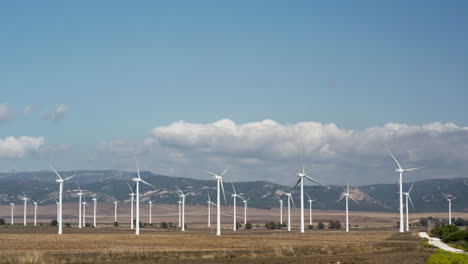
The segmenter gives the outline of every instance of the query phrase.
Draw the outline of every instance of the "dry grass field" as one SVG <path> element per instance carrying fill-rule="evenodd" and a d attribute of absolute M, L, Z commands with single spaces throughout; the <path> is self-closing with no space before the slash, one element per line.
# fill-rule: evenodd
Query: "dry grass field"
<path fill-rule="evenodd" d="M 298 229 L 288 232 L 284 229 L 271 231 L 263 229 L 231 231 L 232 221 L 232 208 L 223 207 L 223 237 L 215 237 L 215 215 L 213 210 L 211 230 L 206 227 L 206 206 L 186 206 L 186 222 L 189 230 L 183 233 L 176 229 L 142 228 L 140 237 L 135 236 L 129 228 L 129 207 L 119 206 L 120 228 L 111 227 L 113 220 L 113 204 L 98 204 L 98 228 L 76 228 L 77 218 L 76 204 L 64 204 L 64 223 L 70 222 L 73 228 L 64 228 L 64 235 L 58 237 L 55 227 L 30 227 L 12 226 L 0 227 L 0 263 L 202 263 L 301 263 L 424 263 L 434 249 L 420 246 L 416 232 L 399 234 L 394 226 L 398 217 L 398 213 L 364 212 L 350 212 L 352 228 L 350 234 L 340 230 L 307 230 L 305 234 L 299 234 Z M 153 210 L 153 223 L 159 223 L 163 221 L 178 224 L 177 207 L 173 205 L 154 205 Z M 266 220 L 279 221 L 279 208 L 268 210 L 249 208 L 249 222 L 263 226 Z M 314 223 L 338 220 L 344 223 L 344 211 L 314 211 Z M 39 207 L 39 221 L 45 225 L 55 218 L 56 209 L 55 205 Z M 0 206 L 0 217 L 9 222 L 9 206 Z M 412 214 L 412 219 L 427 216 L 446 217 L 443 213 Z M 22 206 L 17 206 L 15 220 L 17 224 L 22 223 Z M 292 221 L 296 229 L 299 220 L 299 210 L 294 208 Z M 142 221 L 148 223 L 146 203 L 141 209 Z M 468 213 L 454 213 L 454 216 L 468 218 Z M 29 210 L 28 224 L 32 223 L 32 211 Z M 240 211 L 238 222 L 243 222 L 243 211 Z M 88 224 L 92 221 L 92 215 L 88 213 Z"/>

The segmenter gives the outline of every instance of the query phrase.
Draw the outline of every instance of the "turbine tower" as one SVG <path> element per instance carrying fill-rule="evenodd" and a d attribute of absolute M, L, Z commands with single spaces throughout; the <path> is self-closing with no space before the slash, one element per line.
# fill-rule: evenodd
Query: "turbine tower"
<path fill-rule="evenodd" d="M 317 200 L 312 200 L 308 194 L 306 193 L 307 196 L 309 200 L 308 199 L 309 205 L 309 225 L 312 225 L 313 224 L 312 217 L 312 203 Z"/>
<path fill-rule="evenodd" d="M 93 223 L 94 228 L 96 228 L 97 227 L 96 222 L 96 215 L 97 203 L 97 199 L 100 197 L 93 196 L 92 200 L 93 200 L 94 207 L 93 212 L 94 210 Z"/>
<path fill-rule="evenodd" d="M 399 178 L 397 188 L 399 184 L 399 190 L 400 202 L 399 207 L 400 205 L 400 225 L 399 223 L 400 228 L 400 232 L 404 232 L 403 223 L 403 188 L 402 190 L 403 182 L 403 172 L 407 172 L 422 169 L 423 167 L 404 169 L 402 168 L 400 164 L 395 157 L 387 147 L 386 149 L 387 151 L 390 155 L 397 165 L 399 167 L 398 168 L 394 170 L 399 174 Z"/>
<path fill-rule="evenodd" d="M 77 181 L 76 183 L 77 185 L 79 190 L 78 194 L 79 198 L 79 223 L 78 227 L 81 228 L 82 228 L 82 199 L 83 192 L 82 192 L 78 183 Z"/>
<path fill-rule="evenodd" d="M 150 199 L 149 202 L 149 222 L 150 226 L 152 223 L 152 203 L 153 203 Z"/>
<path fill-rule="evenodd" d="M 409 231 L 409 211 L 408 213 L 409 206 L 408 201 L 410 202 L 414 210 L 414 206 L 410 196 L 410 193 L 414 185 L 413 183 L 408 191 L 403 193 L 405 195 L 406 199 L 406 231 Z"/>
<path fill-rule="evenodd" d="M 83 195 L 83 200 L 82 205 L 83 209 L 82 222 L 82 227 L 86 227 L 86 222 L 85 224 L 86 216 L 86 208 L 87 204 L 84 196 Z"/>
<path fill-rule="evenodd" d="M 34 209 L 34 226 L 37 226 L 37 208 L 38 202 L 33 200 L 31 201 L 33 201 Z"/>
<path fill-rule="evenodd" d="M 346 192 L 342 194 L 341 198 L 337 200 L 337 203 L 343 199 L 344 198 L 346 198 L 346 232 L 349 232 L 349 221 L 348 204 L 348 198 L 350 198 L 357 203 L 359 203 L 350 195 L 349 188 L 349 183 L 348 181 Z"/>
<path fill-rule="evenodd" d="M 179 195 L 179 196 L 181 200 L 181 210 L 182 214 L 181 214 L 182 219 L 181 224 L 181 231 L 185 231 L 185 199 L 186 195 L 183 193 L 181 189 L 179 189 L 176 185 L 176 187 L 180 194 Z"/>
<path fill-rule="evenodd" d="M 208 171 L 204 171 L 204 172 L 213 176 L 213 177 L 217 182 L 217 228 L 216 235 L 219 236 L 221 235 L 221 214 L 220 210 L 221 206 L 221 201 L 220 190 L 222 190 L 225 203 L 226 203 L 226 198 L 225 194 L 224 189 L 222 178 L 227 171 L 227 167 L 221 174 L 222 175 L 218 175 Z"/>
<path fill-rule="evenodd" d="M 178 227 L 182 226 L 181 225 L 181 206 L 182 200 L 181 202 L 180 198 L 179 196 L 178 207 Z"/>
<path fill-rule="evenodd" d="M 211 205 L 217 206 L 215 205 L 217 204 L 215 204 L 211 201 L 209 193 L 208 194 L 208 199 L 207 203 L 208 207 L 208 227 L 211 227 Z"/>
<path fill-rule="evenodd" d="M 133 189 L 127 181 L 128 188 L 129 187 L 131 192 L 129 194 L 131 198 L 131 223 L 130 225 L 132 230 L 134 227 L 134 217 L 133 212 L 134 214 L 134 207 L 133 209 L 134 204 L 134 200 L 135 192 L 134 194 Z"/>
<path fill-rule="evenodd" d="M 64 179 L 63 179 L 57 171 L 50 165 L 50 167 L 54 172 L 56 175 L 56 181 L 59 185 L 59 190 L 58 213 L 58 234 L 62 235 L 62 204 L 63 188 L 63 184 L 64 182 L 69 180 L 76 176 L 76 174 L 74 174 Z"/>
<path fill-rule="evenodd" d="M 291 206 L 291 200 L 292 202 L 294 207 L 295 207 L 294 200 L 293 200 L 291 192 L 287 193 L 284 193 L 287 195 L 288 205 L 288 231 L 291 231 L 291 209 L 290 204 Z"/>
<path fill-rule="evenodd" d="M 282 226 L 283 222 L 283 200 L 279 199 L 280 207 L 280 223 Z"/>
<path fill-rule="evenodd" d="M 240 195 L 237 194 L 234 186 L 232 182 L 233 191 L 234 193 L 232 194 L 233 200 L 233 231 L 237 231 L 237 219 L 236 206 L 236 202 L 237 198 L 239 198 L 244 201 L 244 206 L 246 203 Z M 244 221 L 245 219 L 246 218 L 244 214 Z"/>
<path fill-rule="evenodd" d="M 24 222 L 24 226 L 28 225 L 27 224 L 27 205 L 28 197 L 23 193 L 25 192 L 22 192 L 23 196 L 22 199 L 24 202 L 24 209 L 23 207 L 24 211 L 23 214 Z"/>
<path fill-rule="evenodd" d="M 10 203 L 11 207 L 11 225 L 14 225 L 14 211 L 15 205 L 14 203 Z"/>
<path fill-rule="evenodd" d="M 452 201 L 456 199 L 456 197 L 450 196 L 443 193 L 442 193 L 447 200 L 449 204 L 449 225 L 453 224 L 452 223 L 452 214 L 451 209 Z"/>
<path fill-rule="evenodd" d="M 114 203 L 113 201 L 114 205 L 114 222 L 117 222 L 117 210 L 118 202 L 114 197 Z"/>
<path fill-rule="evenodd" d="M 293 188 L 294 190 L 299 183 L 300 183 L 300 214 L 301 218 L 300 227 L 300 232 L 304 234 L 304 178 L 306 178 L 311 181 L 316 183 L 319 184 L 317 181 L 308 176 L 305 172 L 304 165 L 303 166 L 302 152 L 301 155 L 301 160 L 302 172 L 296 173 L 296 174 L 299 178 L 296 184 Z"/>
<path fill-rule="evenodd" d="M 140 174 L 138 163 L 137 159 L 136 161 L 135 159 L 137 171 L 137 178 L 132 178 L 132 182 L 133 180 L 136 184 L 136 219 L 135 223 L 136 227 L 135 226 L 136 231 L 135 234 L 138 235 L 140 234 L 140 228 L 139 221 L 140 217 L 139 212 L 139 183 L 141 182 L 145 184 L 154 188 L 156 188 L 156 187 L 141 179 Z"/>
<path fill-rule="evenodd" d="M 242 200 L 244 204 L 244 228 L 247 223 L 247 208 L 248 204 L 247 204 L 250 199 L 250 196 L 248 199 L 244 199 Z"/>

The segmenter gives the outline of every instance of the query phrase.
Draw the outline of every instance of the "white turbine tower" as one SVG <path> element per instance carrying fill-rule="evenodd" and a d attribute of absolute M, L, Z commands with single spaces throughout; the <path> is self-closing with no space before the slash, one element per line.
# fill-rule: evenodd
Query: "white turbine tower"
<path fill-rule="evenodd" d="M 114 198 L 113 197 L 114 201 L 114 222 L 117 222 L 117 211 L 118 201 Z"/>
<path fill-rule="evenodd" d="M 33 201 L 34 209 L 34 226 L 37 226 L 37 210 L 38 202 L 33 200 L 31 201 Z"/>
<path fill-rule="evenodd" d="M 182 226 L 181 225 L 181 206 L 182 200 L 181 202 L 180 198 L 179 196 L 178 207 L 178 227 Z"/>
<path fill-rule="evenodd" d="M 449 204 L 449 225 L 453 224 L 452 223 L 452 211 L 451 209 L 452 201 L 456 199 L 456 197 L 445 195 L 447 194 L 442 193 L 447 200 Z"/>
<path fill-rule="evenodd" d="M 215 205 L 217 204 L 215 204 L 211 201 L 209 193 L 208 194 L 208 199 L 207 203 L 208 207 L 208 227 L 211 227 L 211 205 L 217 206 Z"/>
<path fill-rule="evenodd" d="M 280 223 L 282 226 L 283 222 L 283 200 L 279 199 L 280 207 Z"/>
<path fill-rule="evenodd" d="M 237 194 L 234 186 L 232 182 L 233 191 L 234 193 L 232 194 L 233 200 L 233 231 L 237 231 L 237 217 L 236 206 L 236 202 L 237 198 L 239 198 L 244 201 L 245 201 L 241 196 Z M 244 216 L 244 221 L 245 219 L 245 214 Z M 245 202 L 244 203 L 245 205 Z"/>
<path fill-rule="evenodd" d="M 217 182 L 217 228 L 216 235 L 219 236 L 221 235 L 221 210 L 220 212 L 221 206 L 221 197 L 220 190 L 222 190 L 225 203 L 226 203 L 226 199 L 222 178 L 227 171 L 227 167 L 221 174 L 222 175 L 218 175 L 208 171 L 203 171 L 206 173 L 212 175 Z"/>
<path fill-rule="evenodd" d="M 135 226 L 136 231 L 135 234 L 138 235 L 140 234 L 140 228 L 139 221 L 140 217 L 139 212 L 139 183 L 141 182 L 145 184 L 154 188 L 156 188 L 156 187 L 141 179 L 140 174 L 138 163 L 137 159 L 136 161 L 135 159 L 137 171 L 137 178 L 132 178 L 132 182 L 133 180 L 136 184 L 136 219 L 135 223 L 136 227 Z"/>
<path fill-rule="evenodd" d="M 348 198 L 350 198 L 357 203 L 359 203 L 350 195 L 349 190 L 349 184 L 348 182 L 346 192 L 342 194 L 341 198 L 337 200 L 337 202 L 341 201 L 344 198 L 346 198 L 346 232 L 349 232 L 349 220 L 348 203 Z"/>
<path fill-rule="evenodd" d="M 130 226 L 132 230 L 134 227 L 134 200 L 135 192 L 134 194 L 133 189 L 127 181 L 127 184 L 131 192 L 129 194 L 131 198 L 131 221 Z"/>
<path fill-rule="evenodd" d="M 181 223 L 181 231 L 185 231 L 185 199 L 186 195 L 183 193 L 181 189 L 179 189 L 176 185 L 176 187 L 180 194 L 179 195 L 179 196 L 181 200 L 181 218 L 182 216 Z"/>
<path fill-rule="evenodd" d="M 399 174 L 399 176 L 397 188 L 399 184 L 400 204 L 399 203 L 400 208 L 400 225 L 399 223 L 400 228 L 400 232 L 404 232 L 403 223 L 403 188 L 402 190 L 403 182 L 403 172 L 412 171 L 420 169 L 424 168 L 423 167 L 404 169 L 402 168 L 400 164 L 395 157 L 387 147 L 387 151 L 395 162 L 397 164 L 398 168 L 394 170 Z"/>
<path fill-rule="evenodd" d="M 59 201 L 56 200 L 57 212 L 57 216 L 56 218 L 57 222 L 57 226 L 59 225 L 58 222 L 59 224 L 60 212 L 60 205 Z"/>
<path fill-rule="evenodd" d="M 290 193 L 284 193 L 287 195 L 288 205 L 288 231 L 291 231 L 291 201 L 292 201 L 294 208 L 295 206 L 294 201 L 292 197 L 292 194 Z"/>
<path fill-rule="evenodd" d="M 28 197 L 23 193 L 25 192 L 22 192 L 23 196 L 22 199 L 24 202 L 23 215 L 24 221 L 24 226 L 28 225 L 27 224 L 27 205 Z"/>
<path fill-rule="evenodd" d="M 77 181 L 76 183 L 79 190 L 78 194 L 79 198 L 79 223 L 78 227 L 81 228 L 82 228 L 82 197 L 83 193 Z"/>
<path fill-rule="evenodd" d="M 11 207 L 11 225 L 14 225 L 14 211 L 15 205 L 14 203 L 10 203 Z"/>
<path fill-rule="evenodd" d="M 247 211 L 248 201 L 250 200 L 250 196 L 248 199 L 245 199 L 241 198 L 244 204 L 244 227 L 245 229 L 245 225 L 247 224 Z"/>
<path fill-rule="evenodd" d="M 414 185 L 413 183 L 408 191 L 403 193 L 405 195 L 406 199 L 406 231 L 409 231 L 409 206 L 408 202 L 410 202 L 414 210 L 414 206 L 410 196 L 410 193 Z"/>
<path fill-rule="evenodd" d="M 59 183 L 59 203 L 58 208 L 59 206 L 58 219 L 58 234 L 62 234 L 62 203 L 63 187 L 63 183 L 68 180 L 69 180 L 77 175 L 75 174 L 64 179 L 62 179 L 62 178 L 58 172 L 50 165 L 50 167 L 54 172 L 56 175 L 56 182 Z"/>
<path fill-rule="evenodd" d="M 302 172 L 296 173 L 296 174 L 299 178 L 296 184 L 293 188 L 294 189 L 300 182 L 300 214 L 301 218 L 300 227 L 300 232 L 304 234 L 304 178 L 306 178 L 311 181 L 316 183 L 319 184 L 317 181 L 308 176 L 305 172 L 304 165 L 303 166 L 302 152 L 301 154 L 301 160 Z"/>
<path fill-rule="evenodd" d="M 87 204 L 84 196 L 83 195 L 83 200 L 82 205 L 83 209 L 82 222 L 82 227 L 86 227 L 86 208 Z"/>
<path fill-rule="evenodd" d="M 93 196 L 93 199 L 92 197 L 94 207 L 93 208 L 94 213 L 93 220 L 93 225 L 95 229 L 97 227 L 96 222 L 96 215 L 97 205 L 97 201 L 99 198 L 100 197 Z"/>
<path fill-rule="evenodd" d="M 309 205 L 309 225 L 312 225 L 313 224 L 312 217 L 312 203 L 317 200 L 312 200 L 308 194 L 306 193 L 307 196 L 309 200 L 308 199 Z"/>

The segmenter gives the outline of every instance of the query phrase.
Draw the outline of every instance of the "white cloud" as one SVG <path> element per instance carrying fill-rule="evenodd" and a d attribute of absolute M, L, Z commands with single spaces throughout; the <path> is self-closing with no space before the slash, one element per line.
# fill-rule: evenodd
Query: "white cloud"
<path fill-rule="evenodd" d="M 20 137 L 7 137 L 0 140 L 0 158 L 21 158 L 26 156 L 31 153 L 39 150 L 43 146 L 45 141 L 43 137 L 33 137 L 24 136 Z"/>
<path fill-rule="evenodd" d="M 421 126 L 411 126 L 403 124 L 389 123 L 380 127 L 372 127 L 361 130 L 346 130 L 332 123 L 304 122 L 284 125 L 271 120 L 241 124 L 237 124 L 228 118 L 213 123 L 201 124 L 179 121 L 166 126 L 159 126 L 151 130 L 150 135 L 141 145 L 122 141 L 101 143 L 97 149 L 102 153 L 123 157 L 138 154 L 146 158 L 150 167 L 160 173 L 176 172 L 179 176 L 204 177 L 199 170 L 228 167 L 243 180 L 269 179 L 283 183 L 292 179 L 299 165 L 298 149 L 304 152 L 304 160 L 312 175 L 317 175 L 317 179 L 325 183 L 339 183 L 347 177 L 358 183 L 394 182 L 393 171 L 395 165 L 385 151 L 385 145 L 389 146 L 405 166 L 425 166 L 426 169 L 411 174 L 411 179 L 422 178 L 450 177 L 465 176 L 468 170 L 468 128 L 459 127 L 454 124 L 437 122 Z"/>
<path fill-rule="evenodd" d="M 40 114 L 42 119 L 47 120 L 54 121 L 52 122 L 57 122 L 62 121 L 65 116 L 66 111 L 67 113 L 68 108 L 66 105 L 62 104 L 61 104 L 51 111 L 43 112 Z"/>
<path fill-rule="evenodd" d="M 7 104 L 0 104 L 0 123 L 8 121 L 14 118 L 15 114 L 15 113 L 8 108 Z"/>

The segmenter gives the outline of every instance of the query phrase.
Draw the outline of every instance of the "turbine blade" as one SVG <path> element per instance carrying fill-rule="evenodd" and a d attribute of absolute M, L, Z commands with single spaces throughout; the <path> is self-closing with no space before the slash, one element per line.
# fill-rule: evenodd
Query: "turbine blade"
<path fill-rule="evenodd" d="M 451 199 L 452 201 L 456 199 L 458 197 L 454 197 Z"/>
<path fill-rule="evenodd" d="M 305 193 L 309 199 L 310 200 L 312 200 L 306 191 Z"/>
<path fill-rule="evenodd" d="M 78 174 L 74 174 L 64 179 L 64 181 L 70 180 L 71 179 L 77 175 Z"/>
<path fill-rule="evenodd" d="M 315 180 L 307 175 L 304 176 L 311 181 L 316 183 L 320 185 L 320 183 Z"/>
<path fill-rule="evenodd" d="M 449 196 L 444 193 L 442 193 L 445 198 L 449 199 Z"/>
<path fill-rule="evenodd" d="M 342 200 L 345 196 L 346 195 L 342 195 L 341 198 L 340 198 L 335 202 L 337 203 Z"/>
<path fill-rule="evenodd" d="M 156 189 L 157 188 L 153 185 L 143 180 L 141 180 L 141 182 Z"/>
<path fill-rule="evenodd" d="M 228 168 L 225 168 L 223 172 L 222 172 L 220 176 L 224 176 L 224 175 L 228 170 Z"/>
<path fill-rule="evenodd" d="M 405 171 L 413 171 L 418 170 L 423 168 L 425 167 L 416 167 L 418 168 L 413 168 L 405 169 Z"/>
<path fill-rule="evenodd" d="M 225 192 L 224 187 L 223 181 L 221 178 L 220 182 L 221 188 L 222 190 L 225 203 L 226 204 L 227 203 L 226 200 Z"/>
<path fill-rule="evenodd" d="M 299 178 L 297 182 L 292 189 L 293 191 L 295 189 L 300 182 L 301 180 L 301 178 Z"/>
<path fill-rule="evenodd" d="M 233 189 L 235 195 L 237 195 L 235 188 L 232 182 L 231 182 Z"/>
<path fill-rule="evenodd" d="M 303 165 L 303 160 L 302 151 L 298 151 L 300 152 L 301 163 L 302 171 L 303 175 L 305 172 L 304 163 Z"/>
<path fill-rule="evenodd" d="M 81 194 L 82 192 L 82 191 L 79 184 L 77 183 L 79 182 L 75 182 L 78 187 L 78 188 L 80 192 Z"/>
<path fill-rule="evenodd" d="M 401 170 L 402 168 L 401 166 L 395 157 L 392 153 L 388 148 L 388 146 L 386 149 L 387 151 L 391 156 L 396 163 Z"/>
<path fill-rule="evenodd" d="M 58 179 L 62 179 L 60 175 L 55 169 L 56 168 L 52 167 L 52 165 L 49 165 L 50 167 L 55 173 L 58 178 Z"/>
<path fill-rule="evenodd" d="M 358 204 L 359 204 L 357 200 L 354 199 L 356 198 L 354 198 L 350 195 L 347 196 L 350 198 Z"/>
<path fill-rule="evenodd" d="M 393 198 L 398 191 L 398 188 L 400 184 L 400 179 L 398 176 L 397 184 L 395 188 L 394 194 Z"/>
<path fill-rule="evenodd" d="M 414 205 L 412 201 L 411 196 L 409 194 L 408 192 L 408 198 L 414 210 Z"/>
<path fill-rule="evenodd" d="M 183 195 L 184 195 L 184 194 L 181 189 L 179 189 L 176 185 L 177 190 Z"/>
<path fill-rule="evenodd" d="M 408 191 L 408 195 L 410 193 L 414 185 L 413 183 Z"/>
<path fill-rule="evenodd" d="M 137 175 L 139 179 L 141 179 L 140 174 L 139 165 L 137 159 L 135 159 L 137 171 Z"/>
<path fill-rule="evenodd" d="M 208 194 L 208 201 L 211 202 L 211 201 L 209 193 Z"/>
<path fill-rule="evenodd" d="M 129 183 L 127 181 L 127 184 L 131 192 L 132 194 L 133 192 L 133 190 Z"/>
<path fill-rule="evenodd" d="M 293 197 L 292 196 L 291 194 L 290 198 L 294 207 L 295 208 L 296 208 Z"/>
<path fill-rule="evenodd" d="M 217 176 L 217 175 L 211 172 L 203 170 L 203 172 L 204 172 L 213 176 Z"/>

